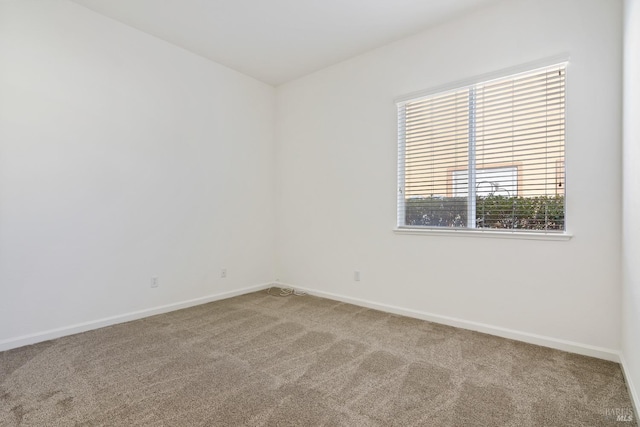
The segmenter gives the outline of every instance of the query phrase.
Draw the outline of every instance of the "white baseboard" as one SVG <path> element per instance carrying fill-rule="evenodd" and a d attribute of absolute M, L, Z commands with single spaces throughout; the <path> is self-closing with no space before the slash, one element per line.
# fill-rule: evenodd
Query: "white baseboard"
<path fill-rule="evenodd" d="M 533 344 L 620 363 L 620 351 L 578 343 L 569 341 L 515 330 L 446 316 L 389 305 L 347 296 L 300 287 L 293 286 L 279 282 L 276 286 L 289 287 L 307 292 L 308 294 L 387 312 L 406 316 L 484 333 Z"/>
<path fill-rule="evenodd" d="M 258 285 L 184 301 L 151 308 L 81 323 L 8 339 L 0 341 L 0 351 L 3 351 L 82 332 L 194 306 L 211 302 L 265 289 L 271 286 L 291 287 L 317 296 L 349 303 L 382 311 L 489 334 L 579 354 L 621 363 L 624 371 L 624 363 L 619 351 L 524 332 L 476 322 L 409 309 L 312 289 L 293 286 L 282 283 L 265 283 Z M 625 377 L 636 406 L 638 406 L 638 395 L 625 372 Z"/>
<path fill-rule="evenodd" d="M 640 396 L 636 387 L 629 373 L 623 352 L 620 355 L 620 363 L 622 367 L 622 370 L 632 402 L 634 414 L 636 418 L 635 420 L 640 426 Z"/>
<path fill-rule="evenodd" d="M 3 340 L 0 341 L 0 351 L 4 351 L 53 339 L 130 321 L 207 303 L 265 289 L 273 285 L 269 283 L 244 288 L 237 290 L 225 292 L 165 305 L 95 320 L 17 337 Z"/>

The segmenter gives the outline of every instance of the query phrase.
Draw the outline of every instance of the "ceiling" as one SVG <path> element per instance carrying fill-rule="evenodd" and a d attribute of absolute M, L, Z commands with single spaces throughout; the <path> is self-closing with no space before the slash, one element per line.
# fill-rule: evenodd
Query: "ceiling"
<path fill-rule="evenodd" d="M 160 0 L 72 0 L 97 12 L 274 86 L 284 83 L 417 32 L 496 0 Z"/>

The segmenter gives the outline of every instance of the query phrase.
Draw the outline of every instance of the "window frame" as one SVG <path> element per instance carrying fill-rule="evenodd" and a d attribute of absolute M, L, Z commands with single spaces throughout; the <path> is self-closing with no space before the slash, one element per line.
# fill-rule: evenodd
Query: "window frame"
<path fill-rule="evenodd" d="M 405 179 L 405 132 L 404 125 L 406 121 L 405 110 L 397 107 L 397 177 L 396 200 L 397 213 L 396 226 L 393 231 L 400 234 L 486 237 L 501 238 L 512 238 L 530 240 L 569 240 L 574 236 L 570 231 L 568 219 L 569 213 L 567 183 L 566 179 L 569 162 L 567 160 L 568 133 L 569 128 L 565 123 L 564 134 L 564 168 L 563 172 L 564 200 L 564 230 L 537 230 L 453 227 L 415 226 L 405 224 L 405 198 L 403 190 Z M 528 63 L 467 79 L 404 95 L 395 99 L 396 107 L 411 102 L 437 95 L 444 94 L 477 85 L 561 64 L 565 66 L 565 105 L 564 116 L 566 124 L 568 115 L 568 76 L 570 65 L 569 55 L 560 55 L 542 60 Z M 475 199 L 469 203 L 469 209 L 475 206 Z M 469 169 L 476 166 L 471 162 Z"/>

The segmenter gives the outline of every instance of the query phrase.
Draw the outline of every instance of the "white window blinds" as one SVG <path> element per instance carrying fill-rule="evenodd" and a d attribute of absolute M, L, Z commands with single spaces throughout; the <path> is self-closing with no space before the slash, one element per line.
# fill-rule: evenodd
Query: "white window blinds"
<path fill-rule="evenodd" d="M 450 227 L 558 231 L 565 231 L 565 186 L 564 159 L 565 125 L 565 79 L 566 63 L 551 66 L 398 103 L 399 178 L 398 223 L 399 227 Z"/>

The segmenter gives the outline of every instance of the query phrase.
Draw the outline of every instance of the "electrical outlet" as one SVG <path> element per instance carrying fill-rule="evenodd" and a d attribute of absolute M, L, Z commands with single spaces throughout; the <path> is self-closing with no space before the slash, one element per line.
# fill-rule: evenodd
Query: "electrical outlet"
<path fill-rule="evenodd" d="M 222 278 L 226 278 L 227 276 L 227 270 L 228 269 L 225 268 L 221 269 L 220 277 Z"/>
<path fill-rule="evenodd" d="M 360 271 L 356 271 L 358 270 L 354 271 L 354 281 L 359 281 L 361 280 L 361 276 Z"/>
<path fill-rule="evenodd" d="M 151 288 L 157 288 L 159 284 L 158 277 L 152 277 L 151 280 Z"/>

